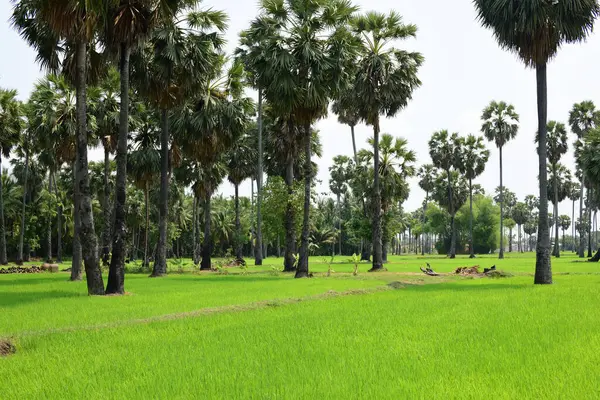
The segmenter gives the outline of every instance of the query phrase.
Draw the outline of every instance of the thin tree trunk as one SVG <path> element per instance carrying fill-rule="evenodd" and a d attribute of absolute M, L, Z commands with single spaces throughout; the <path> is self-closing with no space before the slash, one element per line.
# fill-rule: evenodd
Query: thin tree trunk
<path fill-rule="evenodd" d="M 212 266 L 211 259 L 212 248 L 211 225 L 211 195 L 208 195 L 205 200 L 204 207 L 204 237 L 201 257 L 202 257 L 200 270 L 210 270 Z"/>
<path fill-rule="evenodd" d="M 280 236 L 278 233 L 277 238 L 277 258 L 280 258 L 281 256 L 281 251 L 280 240 Z"/>
<path fill-rule="evenodd" d="M 197 239 L 197 228 L 198 224 L 197 209 L 197 197 L 194 192 L 193 200 L 192 231 L 192 259 L 195 266 L 198 262 L 197 257 L 196 247 Z"/>
<path fill-rule="evenodd" d="M 425 226 L 427 221 L 426 214 L 427 210 L 427 206 L 429 195 L 428 191 L 426 191 L 426 196 L 425 201 L 423 207 L 423 229 L 425 229 Z M 422 246 L 422 250 L 421 255 L 424 256 L 425 252 L 424 247 L 426 246 Z M 426 242 L 425 238 L 425 234 L 424 237 L 425 242 Z"/>
<path fill-rule="evenodd" d="M 565 229 L 563 229 L 562 232 L 562 249 L 564 253 L 565 250 Z"/>
<path fill-rule="evenodd" d="M 576 231 L 575 208 L 575 200 L 573 200 L 572 203 L 572 232 L 573 246 L 572 251 L 575 252 L 576 235 Z"/>
<path fill-rule="evenodd" d="M 109 264 L 110 252 L 111 226 L 112 214 L 110 208 L 110 198 L 109 183 L 110 165 L 109 150 L 105 145 L 104 150 L 104 174 L 103 181 L 104 179 L 103 204 L 103 212 L 104 222 L 102 236 L 102 261 L 105 266 Z"/>
<path fill-rule="evenodd" d="M 295 212 L 293 204 L 294 163 L 292 156 L 288 155 L 286 170 L 286 182 L 288 194 L 285 217 L 286 243 L 284 258 L 284 271 L 290 272 L 295 270 L 295 249 L 296 245 L 295 230 Z"/>
<path fill-rule="evenodd" d="M 456 257 L 456 238 L 455 219 L 455 215 L 453 197 L 452 183 L 451 176 L 451 171 L 447 169 L 448 181 L 449 208 L 451 216 L 451 238 L 450 251 L 449 255 L 452 260 Z"/>
<path fill-rule="evenodd" d="M 53 170 L 53 174 L 54 178 L 53 180 L 55 195 L 59 201 L 59 205 L 57 207 L 57 244 L 56 259 L 57 263 L 62 263 L 62 228 L 63 210 L 59 194 L 55 174 Z"/>
<path fill-rule="evenodd" d="M 354 125 L 350 125 L 351 131 L 352 142 L 353 148 L 353 153 L 354 157 L 355 165 L 358 165 L 357 150 L 355 136 L 355 129 Z"/>
<path fill-rule="evenodd" d="M 149 228 L 149 184 L 147 180 L 145 183 L 144 198 L 145 196 L 145 219 L 144 242 L 144 257 L 143 266 L 145 267 L 149 266 L 148 248 Z"/>
<path fill-rule="evenodd" d="M 52 220 L 51 216 L 48 217 L 47 238 L 47 239 L 46 262 L 51 263 L 52 263 Z M 48 178 L 48 192 L 52 194 L 52 182 L 53 174 L 49 171 Z"/>
<path fill-rule="evenodd" d="M 125 44 L 121 44 L 120 67 L 120 96 L 121 100 L 119 120 L 119 127 L 116 156 L 117 170 L 115 189 L 114 215 L 112 253 L 106 292 L 112 294 L 124 294 L 125 260 L 127 252 L 126 246 L 127 238 L 126 213 L 127 159 L 127 149 L 129 114 L 129 62 L 130 48 Z M 105 251 L 110 251 L 109 247 L 111 230 L 110 220 L 113 216 L 109 211 L 105 216 L 105 226 L 104 235 L 108 235 L 108 240 L 105 240 Z M 109 204 L 108 185 L 108 170 L 105 170 L 105 188 L 107 192 L 105 201 Z M 108 153 L 105 154 L 105 163 L 108 158 Z"/>
<path fill-rule="evenodd" d="M 584 218 L 583 211 L 584 207 L 585 187 L 585 175 L 582 173 L 581 184 L 580 201 L 580 205 L 579 222 L 583 224 L 583 216 Z M 579 258 L 584 258 L 585 254 L 584 255 L 585 249 L 585 232 L 579 232 L 579 237 L 580 241 L 579 246 Z"/>
<path fill-rule="evenodd" d="M 2 159 L 0 154 L 0 265 L 8 265 L 6 246 L 6 234 L 5 230 L 4 207 L 3 190 L 2 181 L 2 177 L 3 173 L 2 168 Z"/>
<path fill-rule="evenodd" d="M 338 224 L 339 244 L 339 254 L 341 257 L 342 253 L 342 219 L 341 200 L 341 196 L 338 192 L 337 196 L 338 214 Z"/>
<path fill-rule="evenodd" d="M 550 245 L 548 215 L 547 171 L 547 84 L 546 63 L 538 64 L 536 68 L 537 88 L 538 120 L 539 172 L 540 197 L 539 202 L 539 220 L 536 253 L 536 264 L 534 284 L 552 284 L 552 275 L 550 253 Z"/>
<path fill-rule="evenodd" d="M 240 211 L 239 202 L 239 184 L 234 184 L 235 194 L 234 200 L 235 206 L 235 216 L 236 238 L 235 244 L 236 248 L 236 256 L 237 260 L 243 260 L 241 233 Z M 258 241 L 258 234 L 257 239 Z M 261 259 L 262 262 L 262 256 Z"/>
<path fill-rule="evenodd" d="M 503 157 L 502 146 L 499 147 L 500 165 L 500 240 L 499 259 L 504 259 L 504 232 L 503 228 L 504 210 L 503 208 L 504 204 L 503 178 Z"/>
<path fill-rule="evenodd" d="M 373 243 L 373 258 L 371 271 L 379 271 L 383 269 L 383 254 L 381 208 L 381 202 L 380 179 L 379 170 L 380 166 L 379 151 L 379 134 L 380 134 L 379 119 L 377 116 L 373 126 L 374 140 L 373 138 L 374 158 L 374 167 L 373 196 L 373 222 L 372 227 L 373 231 L 372 235 Z"/>
<path fill-rule="evenodd" d="M 21 220 L 19 242 L 17 259 L 16 261 L 17 265 L 23 265 L 23 249 L 24 243 L 25 221 L 26 208 L 28 185 L 28 179 L 29 157 L 29 139 L 26 139 L 25 150 L 25 167 L 23 188 L 22 205 Z"/>
<path fill-rule="evenodd" d="M 470 245 L 469 243 L 470 251 L 470 258 L 475 258 L 474 248 L 473 247 L 473 207 L 472 186 L 472 179 L 469 179 L 469 184 L 470 216 Z"/>
<path fill-rule="evenodd" d="M 258 95 L 258 144 L 259 150 L 257 178 L 257 215 L 256 240 L 255 265 L 262 265 L 263 258 L 262 243 L 263 243 L 262 236 L 262 197 L 263 161 L 263 140 L 262 136 L 263 132 L 262 108 L 262 90 L 259 86 Z M 240 256 L 241 254 L 241 248 L 240 250 Z"/>
<path fill-rule="evenodd" d="M 587 198 L 588 198 L 587 214 L 588 218 L 588 252 L 587 257 L 589 258 L 593 257 L 592 248 L 592 234 L 591 236 L 592 230 L 592 208 L 591 204 L 592 200 L 592 194 L 593 192 L 591 188 L 588 188 Z"/>
<path fill-rule="evenodd" d="M 518 251 L 519 253 L 523 253 L 523 247 L 521 231 L 521 224 L 518 224 L 518 238 L 519 242 L 518 247 Z"/>
<path fill-rule="evenodd" d="M 555 235 L 554 239 L 554 243 L 553 254 L 556 258 L 560 258 L 559 237 L 558 213 L 558 187 L 556 167 L 557 166 L 553 165 L 554 183 L 554 192 L 553 194 L 554 200 L 553 204 L 554 208 L 554 214 L 553 218 L 555 227 L 554 230 Z"/>
<path fill-rule="evenodd" d="M 168 208 L 169 181 L 168 177 L 169 161 L 169 130 L 168 113 L 167 109 L 161 109 L 161 123 L 162 127 L 161 136 L 161 169 L 160 190 L 159 213 L 159 236 L 157 250 L 157 256 L 154 263 L 152 277 L 159 277 L 167 274 L 166 256 L 167 234 Z"/>
<path fill-rule="evenodd" d="M 304 195 L 303 222 L 301 236 L 301 243 L 299 257 L 300 258 L 295 277 L 298 278 L 304 278 L 309 276 L 309 233 L 310 228 L 309 224 L 311 195 L 312 173 L 311 146 L 311 125 L 309 121 L 304 127 L 305 153 L 305 180 Z"/>

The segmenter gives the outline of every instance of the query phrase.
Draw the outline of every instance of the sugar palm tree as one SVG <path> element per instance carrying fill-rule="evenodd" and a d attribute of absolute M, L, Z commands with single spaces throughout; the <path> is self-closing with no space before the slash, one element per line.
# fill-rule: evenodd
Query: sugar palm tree
<path fill-rule="evenodd" d="M 561 215 L 559 218 L 559 225 L 562 230 L 562 250 L 565 251 L 565 231 L 569 229 L 571 225 L 571 218 L 567 215 Z"/>
<path fill-rule="evenodd" d="M 352 89 L 353 85 L 351 84 L 349 89 L 343 91 L 333 103 L 332 106 L 332 112 L 338 116 L 338 123 L 350 126 L 353 149 L 354 162 L 357 163 L 357 152 L 355 136 L 355 127 L 360 121 L 360 114 L 355 96 L 356 94 Z"/>
<path fill-rule="evenodd" d="M 568 198 L 572 201 L 572 212 L 571 221 L 576 221 L 575 216 L 575 204 L 581 197 L 581 188 L 579 183 L 572 181 L 570 187 Z M 575 222 L 572 225 L 572 236 L 575 242 L 576 236 Z M 582 210 L 581 210 L 580 217 L 582 217 Z M 575 176 L 580 176 L 577 172 Z M 575 252 L 575 247 L 574 245 L 573 252 Z"/>
<path fill-rule="evenodd" d="M 590 236 L 591 224 L 589 218 L 591 218 L 591 207 L 593 204 L 590 192 L 593 186 L 595 192 L 597 192 L 600 184 L 600 128 L 595 128 L 588 133 L 581 144 L 576 149 L 576 160 L 582 171 L 585 176 L 585 180 L 589 183 L 587 185 L 588 189 L 587 210 L 585 217 L 585 225 L 588 231 L 588 236 Z M 586 230 L 583 229 L 584 219 L 580 219 L 583 228 L 579 230 L 581 236 L 585 236 Z M 588 252 L 592 249 L 588 239 Z"/>
<path fill-rule="evenodd" d="M 534 284 L 552 284 L 549 231 L 547 217 L 548 209 L 546 155 L 547 93 L 547 79 L 546 70 L 547 64 L 557 53 L 562 44 L 579 42 L 585 39 L 592 30 L 594 21 L 600 12 L 600 6 L 596 0 L 582 0 L 574 2 L 554 1 L 524 0 L 518 3 L 511 0 L 474 0 L 478 17 L 484 27 L 492 29 L 500 46 L 517 54 L 527 67 L 536 68 L 538 116 L 538 131 L 540 148 L 539 157 L 540 204 L 538 243 L 536 254 L 536 270 Z"/>
<path fill-rule="evenodd" d="M 549 121 L 546 128 L 547 132 L 547 142 L 546 151 L 547 159 L 550 165 L 549 172 L 550 170 L 555 181 L 549 182 L 549 187 L 553 188 L 552 198 L 552 202 L 554 205 L 554 220 L 553 224 L 555 227 L 555 240 L 553 252 L 552 254 L 556 257 L 560 257 L 560 248 L 558 243 L 559 237 L 558 228 L 558 214 L 559 192 L 559 185 L 556 180 L 559 176 L 557 169 L 562 156 L 566 153 L 568 149 L 567 132 L 564 124 L 553 121 Z M 537 136 L 535 142 L 539 144 L 539 136 Z"/>
<path fill-rule="evenodd" d="M 425 199 L 423 205 L 423 220 L 422 222 L 423 226 L 426 226 L 427 220 L 427 207 L 430 199 L 430 195 L 434 188 L 435 180 L 438 174 L 436 169 L 434 165 L 430 164 L 425 164 L 418 169 L 417 175 L 419 179 L 419 186 L 426 194 Z M 424 255 L 424 249 L 422 249 L 422 255 Z"/>
<path fill-rule="evenodd" d="M 452 179 L 456 174 L 451 173 L 458 168 L 457 167 L 462 146 L 457 133 L 450 134 L 446 129 L 433 134 L 428 144 L 430 156 L 434 165 L 445 172 L 445 176 L 448 181 L 445 187 L 447 191 L 447 200 L 443 203 L 447 205 L 448 211 L 451 216 L 451 244 L 449 254 L 451 259 L 456 257 L 456 232 L 454 224 L 454 216 L 460 207 L 455 202 L 453 190 L 456 186 Z"/>
<path fill-rule="evenodd" d="M 455 258 L 456 254 L 456 234 L 455 219 L 457 211 L 466 203 L 468 196 L 468 184 L 465 178 L 456 170 L 450 170 L 441 172 L 436 179 L 434 190 L 432 194 L 433 199 L 450 214 L 450 219 L 451 239 L 450 248 L 448 252 L 450 258 Z M 453 193 L 450 199 L 449 193 Z"/>
<path fill-rule="evenodd" d="M 482 137 L 477 137 L 470 135 L 465 138 L 459 138 L 459 144 L 460 151 L 457 154 L 457 166 L 459 170 L 469 182 L 470 219 L 470 258 L 475 258 L 473 243 L 473 207 L 473 188 L 472 181 L 483 173 L 487 162 L 489 158 L 490 152 L 486 148 Z"/>
<path fill-rule="evenodd" d="M 349 157 L 340 155 L 333 158 L 333 164 L 329 169 L 330 176 L 329 185 L 330 190 L 336 197 L 337 201 L 338 223 L 339 247 L 339 255 L 342 255 L 342 219 L 341 196 L 347 194 L 348 190 L 348 181 L 350 177 L 350 170 L 351 162 Z"/>
<path fill-rule="evenodd" d="M 377 271 L 383 268 L 380 176 L 377 172 L 380 168 L 379 143 L 381 115 L 392 117 L 407 105 L 414 91 L 421 83 L 417 76 L 417 72 L 423 61 L 422 54 L 400 50 L 394 47 L 394 42 L 415 37 L 418 28 L 414 25 L 404 23 L 401 16 L 393 11 L 388 14 L 369 12 L 353 20 L 353 29 L 361 41 L 361 54 L 356 66 L 356 76 L 354 80 L 354 94 L 362 120 L 373 128 L 374 157 L 373 200 L 373 219 L 372 223 L 373 255 L 372 271 Z"/>
<path fill-rule="evenodd" d="M 23 127 L 22 117 L 23 113 L 22 106 L 16 97 L 18 93 L 14 90 L 8 90 L 0 88 L 0 175 L 2 175 L 2 157 L 8 158 L 13 148 L 20 138 Z M 8 263 L 6 249 L 6 239 L 4 213 L 4 203 L 2 195 L 2 182 L 0 178 L 0 264 L 5 265 Z"/>
<path fill-rule="evenodd" d="M 596 128 L 600 123 L 600 111 L 596 109 L 594 103 L 590 100 L 575 104 L 569 114 L 569 124 L 572 130 L 577 136 L 579 141 L 581 142 L 586 138 L 588 133 Z M 585 193 L 584 191 L 586 186 L 585 181 L 585 173 L 579 176 L 581 177 L 580 193 L 578 199 L 580 202 L 580 209 L 579 220 L 583 219 Z M 582 258 L 586 255 L 584 254 L 585 246 L 585 235 L 580 237 L 579 250 L 579 257 Z"/>
<path fill-rule="evenodd" d="M 236 231 L 235 246 L 235 253 L 236 257 L 239 261 L 243 261 L 242 246 L 242 230 L 240 218 L 239 186 L 242 182 L 256 175 L 256 160 L 258 156 L 258 152 L 256 151 L 254 138 L 247 134 L 237 140 L 229 150 L 226 157 L 226 166 L 228 173 L 228 181 L 234 185 L 235 224 Z"/>
<path fill-rule="evenodd" d="M 153 268 L 152 276 L 156 277 L 165 275 L 167 271 L 166 257 L 167 241 L 168 203 L 170 167 L 169 156 L 171 143 L 170 118 L 173 108 L 183 103 L 187 97 L 195 95 L 199 87 L 214 75 L 215 66 L 220 65 L 219 49 L 223 46 L 222 32 L 226 29 L 226 17 L 223 12 L 210 9 L 195 10 L 189 8 L 196 6 L 198 1 L 182 1 L 164 2 L 165 7 L 158 10 L 159 20 L 143 50 L 131 55 L 132 70 L 131 76 L 141 94 L 150 100 L 152 104 L 160 110 L 161 140 L 161 163 L 159 209 L 159 236 L 156 259 Z"/>
<path fill-rule="evenodd" d="M 481 129 L 488 141 L 494 142 L 499 150 L 500 166 L 500 190 L 503 191 L 503 148 L 509 141 L 515 138 L 518 131 L 519 116 L 515 111 L 513 106 L 503 102 L 492 101 L 489 106 L 484 109 L 482 116 L 483 124 Z M 501 197 L 500 202 L 500 241 L 499 260 L 504 258 L 503 226 L 504 214 L 504 202 Z"/>
<path fill-rule="evenodd" d="M 522 244 L 521 233 L 522 226 L 528 222 L 530 218 L 530 213 L 528 208 L 526 204 L 522 202 L 518 202 L 513 209 L 512 216 L 513 219 L 517 225 L 518 233 L 518 251 L 523 253 L 523 248 Z"/>

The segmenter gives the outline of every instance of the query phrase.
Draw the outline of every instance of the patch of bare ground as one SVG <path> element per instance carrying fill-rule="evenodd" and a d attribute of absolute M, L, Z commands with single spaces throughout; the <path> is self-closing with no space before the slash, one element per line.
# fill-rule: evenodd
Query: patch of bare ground
<path fill-rule="evenodd" d="M 0 357 L 5 357 L 13 354 L 16 353 L 16 348 L 14 344 L 9 340 L 4 338 L 0 338 Z"/>

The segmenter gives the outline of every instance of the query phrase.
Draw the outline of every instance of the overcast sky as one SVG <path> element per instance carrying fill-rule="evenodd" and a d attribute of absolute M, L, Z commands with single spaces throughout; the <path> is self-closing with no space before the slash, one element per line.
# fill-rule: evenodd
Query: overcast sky
<path fill-rule="evenodd" d="M 480 134 L 482 109 L 492 100 L 502 100 L 513 104 L 522 119 L 517 138 L 504 148 L 504 184 L 522 200 L 528 194 L 537 194 L 537 156 L 533 142 L 537 124 L 535 72 L 526 69 L 514 55 L 500 50 L 490 32 L 479 26 L 471 0 L 354 0 L 362 11 L 375 10 L 385 12 L 393 9 L 403 15 L 405 22 L 417 24 L 419 30 L 417 39 L 399 43 L 396 47 L 420 51 L 426 60 L 418 75 L 424 84 L 415 92 L 413 101 L 394 118 L 382 121 L 382 132 L 407 139 L 410 147 L 417 152 L 418 165 L 430 162 L 427 143 L 433 132 L 443 129 L 462 134 Z M 585 44 L 564 46 L 548 68 L 548 96 L 549 118 L 567 123 L 569 111 L 574 103 L 589 99 L 600 105 L 600 80 L 595 78 L 600 60 L 600 38 L 594 33 Z M 3 56 L 0 62 L 0 87 L 18 89 L 20 99 L 25 100 L 42 73 L 35 61 L 35 55 L 13 30 L 8 22 L 12 8 L 10 0 L 0 0 L 0 52 Z M 334 156 L 341 154 L 352 155 L 352 150 L 349 129 L 337 123 L 335 115 L 317 123 L 323 146 L 323 156 L 319 161 L 319 178 L 322 182 L 319 193 L 328 191 L 328 169 Z M 230 19 L 227 37 L 230 52 L 235 48 L 239 32 L 247 27 L 257 12 L 257 2 L 250 0 L 205 0 L 204 5 L 226 11 Z M 485 172 L 477 181 L 490 194 L 499 183 L 498 151 L 490 143 L 491 157 Z M 412 210 L 420 206 L 424 196 L 414 180 L 406 209 Z M 369 127 L 359 126 L 356 131 L 358 147 L 363 147 L 371 132 Z M 561 214 L 571 215 L 571 206 L 568 201 L 561 205 Z M 572 148 L 563 163 L 573 169 Z M 232 189 L 225 183 L 219 190 L 226 195 L 232 194 Z M 241 190 L 244 195 L 250 194 L 250 186 L 248 182 Z M 100 159 L 100 152 L 93 151 L 91 158 Z"/>

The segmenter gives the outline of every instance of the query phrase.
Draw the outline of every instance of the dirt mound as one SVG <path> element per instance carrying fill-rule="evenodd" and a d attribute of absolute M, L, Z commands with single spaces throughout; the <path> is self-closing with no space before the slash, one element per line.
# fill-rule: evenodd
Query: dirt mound
<path fill-rule="evenodd" d="M 0 339 L 0 356 L 8 356 L 15 353 L 16 352 L 16 348 L 9 340 L 5 339 Z"/>
<path fill-rule="evenodd" d="M 465 267 L 460 267 L 455 270 L 455 274 L 468 275 L 476 275 L 480 274 L 479 269 L 479 265 L 475 265 L 477 266 Z"/>
<path fill-rule="evenodd" d="M 0 268 L 0 274 L 23 274 L 27 273 L 27 274 L 44 272 L 42 269 L 36 266 L 29 267 L 25 267 L 15 266 L 17 267 Z"/>

